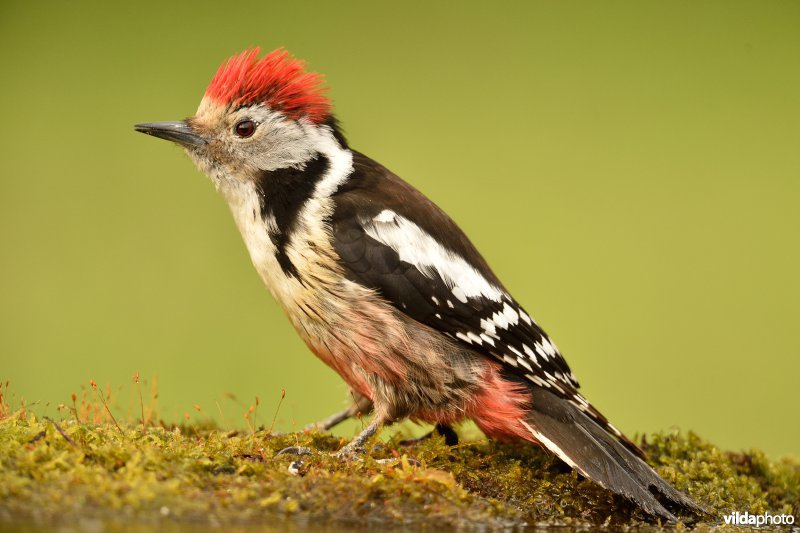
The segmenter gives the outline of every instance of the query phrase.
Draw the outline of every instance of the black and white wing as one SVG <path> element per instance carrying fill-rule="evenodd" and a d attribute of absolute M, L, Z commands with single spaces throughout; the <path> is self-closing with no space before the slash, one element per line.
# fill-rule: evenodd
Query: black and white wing
<path fill-rule="evenodd" d="M 578 383 L 565 360 L 545 333 L 507 292 L 469 240 L 447 215 L 419 192 L 383 167 L 357 152 L 354 158 L 355 172 L 336 194 L 336 209 L 331 218 L 335 250 L 339 255 L 347 274 L 351 279 L 375 290 L 396 307 L 414 319 L 438 330 L 501 362 L 537 385 L 553 390 L 557 394 L 574 400 Z"/>

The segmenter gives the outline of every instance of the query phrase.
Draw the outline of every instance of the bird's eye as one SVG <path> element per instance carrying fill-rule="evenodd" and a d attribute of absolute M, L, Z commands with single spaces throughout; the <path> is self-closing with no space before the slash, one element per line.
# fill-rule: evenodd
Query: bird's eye
<path fill-rule="evenodd" d="M 252 136 L 254 133 L 256 128 L 256 124 L 251 120 L 243 120 L 235 124 L 234 130 L 236 134 L 240 137 L 245 138 Z"/>

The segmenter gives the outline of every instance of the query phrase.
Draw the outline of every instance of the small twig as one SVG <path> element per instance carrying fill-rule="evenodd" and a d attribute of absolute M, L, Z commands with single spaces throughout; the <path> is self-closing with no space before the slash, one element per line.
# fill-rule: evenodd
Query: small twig
<path fill-rule="evenodd" d="M 32 438 L 28 441 L 28 444 L 32 444 L 36 442 L 46 436 L 46 430 L 42 430 Z"/>
<path fill-rule="evenodd" d="M 77 447 L 77 445 L 73 439 L 67 435 L 65 431 L 55 421 L 48 417 L 44 417 L 44 419 L 50 422 L 60 434 L 68 443 L 74 447 Z"/>

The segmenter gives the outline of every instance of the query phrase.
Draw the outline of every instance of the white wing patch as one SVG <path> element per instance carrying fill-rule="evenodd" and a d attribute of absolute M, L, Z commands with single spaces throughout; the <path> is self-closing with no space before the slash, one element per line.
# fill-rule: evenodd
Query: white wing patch
<path fill-rule="evenodd" d="M 455 299 L 465 304 L 470 297 L 482 297 L 499 303 L 505 293 L 487 280 L 461 256 L 443 247 L 430 235 L 413 222 L 390 210 L 386 209 L 370 220 L 362 222 L 366 233 L 374 239 L 395 250 L 401 260 L 414 265 L 420 272 L 429 277 L 439 276 L 451 291 Z M 505 320 L 512 316 L 509 312 Z"/>
<path fill-rule="evenodd" d="M 419 226 L 392 210 L 386 208 L 371 218 L 359 220 L 367 235 L 396 252 L 401 260 L 412 265 L 423 275 L 431 279 L 440 278 L 450 293 L 451 298 L 430 296 L 430 301 L 444 313 L 460 304 L 468 304 L 470 299 L 482 299 L 492 302 L 482 316 L 475 314 L 475 331 L 465 330 L 461 324 L 448 335 L 474 347 L 482 347 L 495 357 L 520 371 L 529 380 L 535 384 L 565 396 L 577 383 L 572 374 L 566 375 L 558 370 L 561 364 L 558 349 L 535 324 L 531 317 L 515 304 L 509 295 L 489 281 L 460 255 L 447 249 Z M 588 408 L 575 399 L 576 407 L 583 410 Z M 434 313 L 437 320 L 443 320 L 442 313 Z M 526 344 L 524 337 L 527 333 L 532 336 Z M 521 339 L 519 327 L 524 332 Z M 545 367 L 552 372 L 544 372 Z"/>
<path fill-rule="evenodd" d="M 395 213 L 389 210 L 384 210 L 372 219 L 374 221 L 380 223 L 387 223 L 395 221 Z"/>

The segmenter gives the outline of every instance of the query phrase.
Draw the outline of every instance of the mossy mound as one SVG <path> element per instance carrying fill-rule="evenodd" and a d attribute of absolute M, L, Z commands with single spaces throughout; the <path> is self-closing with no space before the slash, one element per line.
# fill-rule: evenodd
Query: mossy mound
<path fill-rule="evenodd" d="M 0 420 L 0 524 L 61 524 L 95 520 L 147 524 L 173 528 L 182 524 L 201 525 L 308 524 L 482 528 L 513 528 L 524 525 L 611 526 L 644 526 L 653 522 L 632 504 L 585 480 L 536 447 L 483 441 L 465 442 L 451 449 L 438 436 L 409 447 L 400 446 L 399 437 L 377 443 L 363 461 L 341 462 L 326 454 L 341 446 L 342 440 L 319 433 L 274 434 L 263 430 L 252 433 L 228 432 L 213 428 L 179 427 L 80 423 L 75 420 L 51 421 L 21 410 Z M 642 443 L 660 475 L 713 513 L 704 523 L 688 524 L 700 528 L 712 527 L 731 511 L 797 514 L 800 500 L 800 464 L 793 461 L 771 462 L 761 452 L 725 453 L 693 434 L 661 433 Z M 310 446 L 321 453 L 301 458 L 275 453 L 292 445 Z M 379 459 L 396 458 L 392 464 L 381 464 Z"/>

